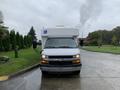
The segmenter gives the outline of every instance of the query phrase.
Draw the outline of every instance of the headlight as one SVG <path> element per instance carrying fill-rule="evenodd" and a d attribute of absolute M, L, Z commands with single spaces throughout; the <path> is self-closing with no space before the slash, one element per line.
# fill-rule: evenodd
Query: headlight
<path fill-rule="evenodd" d="M 46 57 L 46 55 L 42 55 L 42 59 L 45 59 Z"/>
<path fill-rule="evenodd" d="M 41 62 L 40 60 L 40 64 L 48 64 L 49 63 L 47 59 L 46 61 L 47 56 L 43 54 L 42 57 Z"/>
<path fill-rule="evenodd" d="M 80 58 L 80 57 L 79 53 L 77 56 L 76 54 L 76 58 Z"/>
<path fill-rule="evenodd" d="M 76 58 L 80 58 L 80 55 L 78 54 L 72 57 Z"/>
<path fill-rule="evenodd" d="M 76 54 L 78 55 L 72 56 L 77 60 L 73 60 L 72 63 L 75 64 L 80 64 L 81 63 L 80 58 L 80 54 Z"/>

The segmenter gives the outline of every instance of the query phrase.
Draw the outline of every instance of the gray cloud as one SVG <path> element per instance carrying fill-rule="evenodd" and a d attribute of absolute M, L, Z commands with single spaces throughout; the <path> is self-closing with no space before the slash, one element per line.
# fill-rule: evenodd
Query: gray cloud
<path fill-rule="evenodd" d="M 27 34 L 31 26 L 34 26 L 36 30 L 37 34 L 37 36 L 40 36 L 40 31 L 43 26 L 46 27 L 52 27 L 61 24 L 66 26 L 70 26 L 72 27 L 78 25 L 80 22 L 80 16 L 81 18 L 81 22 L 83 25 L 86 21 L 86 24 L 84 28 L 85 32 L 85 36 L 86 35 L 90 32 L 99 29 L 104 29 L 102 28 L 109 29 L 110 29 L 114 27 L 115 26 L 120 24 L 120 1 L 118 0 L 103 0 L 105 1 L 99 0 L 10 0 L 12 1 L 6 0 L 0 0 L 0 11 L 2 11 L 4 16 L 4 20 L 5 24 L 9 26 L 11 30 L 13 28 L 23 34 Z M 79 13 L 81 12 L 82 14 Z"/>
<path fill-rule="evenodd" d="M 1 4 L 0 7 L 1 7 L 5 17 L 5 23 L 11 27 L 11 28 L 15 28 L 16 31 L 20 31 L 21 33 L 26 34 L 31 26 L 35 26 L 36 32 L 40 34 L 40 30 L 43 26 L 46 27 L 50 27 L 55 26 L 61 24 L 67 26 L 75 26 L 78 22 L 79 24 L 79 9 L 80 5 L 79 0 L 75 0 L 79 3 L 76 3 L 72 0 L 70 0 L 70 3 L 67 2 L 69 1 L 59 0 L 50 0 L 52 1 L 44 0 L 16 0 L 12 0 L 10 3 L 9 0 L 6 0 L 2 2 L 2 6 Z"/>
<path fill-rule="evenodd" d="M 102 0 L 86 0 L 86 3 L 81 6 L 80 11 L 80 17 L 81 15 L 80 21 L 83 26 L 88 20 L 99 16 L 102 10 Z"/>

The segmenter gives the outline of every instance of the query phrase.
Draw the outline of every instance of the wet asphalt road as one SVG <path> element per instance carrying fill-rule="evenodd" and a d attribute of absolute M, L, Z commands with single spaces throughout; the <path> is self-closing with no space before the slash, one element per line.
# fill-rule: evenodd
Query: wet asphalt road
<path fill-rule="evenodd" d="M 52 75 L 42 76 L 41 72 L 39 68 L 25 74 L 14 78 L 8 81 L 4 82 L 0 82 L 0 90 L 120 90 L 120 55 L 107 54 L 101 53 L 90 52 L 81 50 L 81 57 L 83 66 L 82 67 L 81 74 L 79 75 Z"/>

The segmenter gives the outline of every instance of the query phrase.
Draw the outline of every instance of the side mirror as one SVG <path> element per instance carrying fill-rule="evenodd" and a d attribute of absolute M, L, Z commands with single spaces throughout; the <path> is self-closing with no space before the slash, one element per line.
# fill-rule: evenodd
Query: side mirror
<path fill-rule="evenodd" d="M 34 40 L 33 43 L 33 47 L 34 49 L 37 48 L 37 41 Z"/>

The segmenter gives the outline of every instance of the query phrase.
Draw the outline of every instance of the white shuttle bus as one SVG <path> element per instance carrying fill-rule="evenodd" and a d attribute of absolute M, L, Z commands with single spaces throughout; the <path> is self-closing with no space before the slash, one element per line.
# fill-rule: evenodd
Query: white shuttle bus
<path fill-rule="evenodd" d="M 42 30 L 41 34 L 42 38 L 42 51 L 41 55 L 40 68 L 43 73 L 72 73 L 70 72 L 77 74 L 79 74 L 81 70 L 81 65 L 82 67 L 81 61 L 79 45 L 78 38 L 79 34 L 79 30 L 74 28 L 69 28 L 58 27 L 54 28 L 47 28 L 43 30 Z"/>

